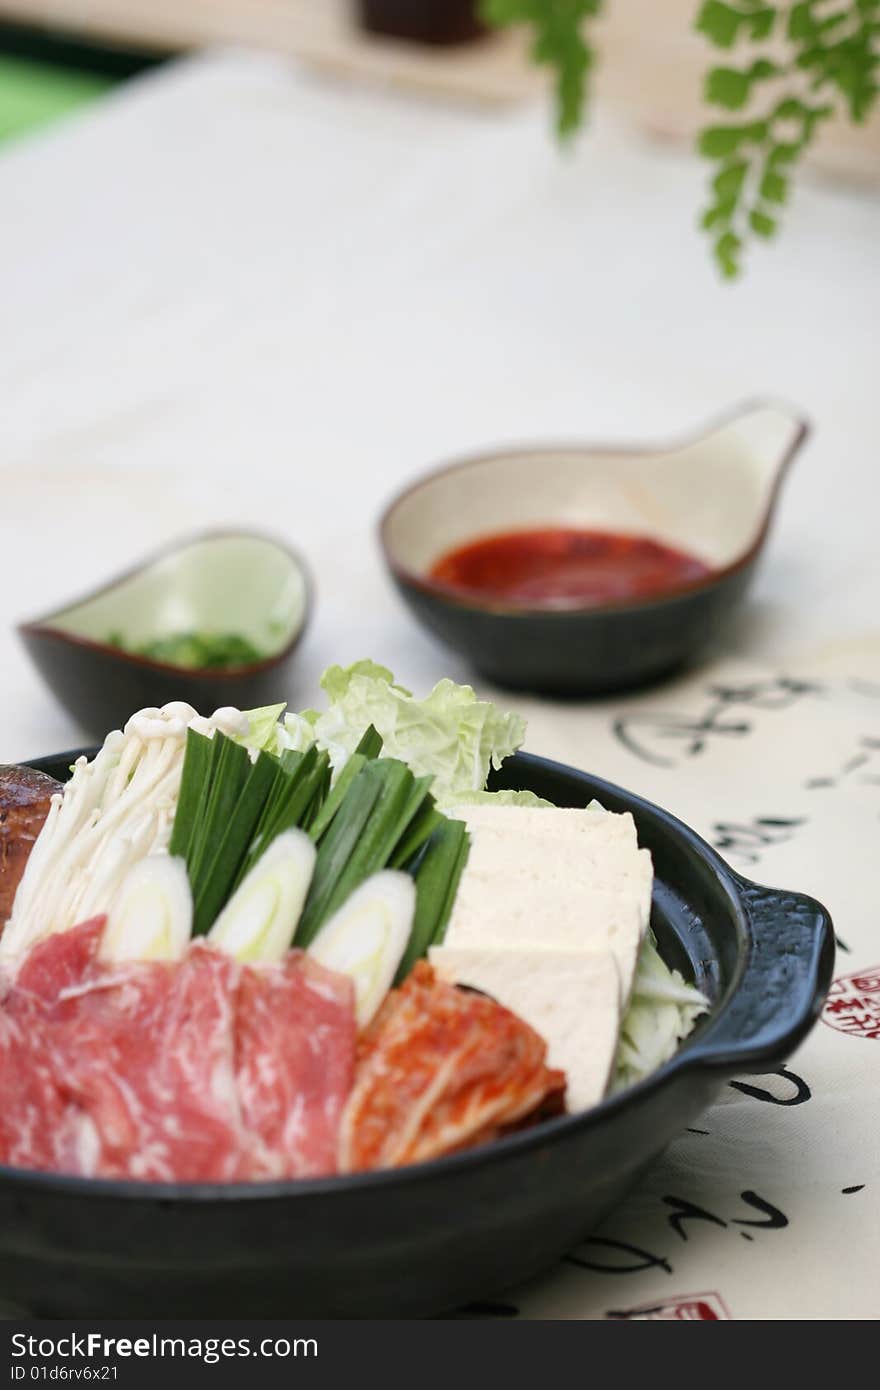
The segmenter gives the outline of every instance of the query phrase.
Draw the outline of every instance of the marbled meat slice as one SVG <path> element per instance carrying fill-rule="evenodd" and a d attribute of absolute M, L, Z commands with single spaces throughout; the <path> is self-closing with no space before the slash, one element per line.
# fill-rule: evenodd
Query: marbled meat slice
<path fill-rule="evenodd" d="M 351 1171 L 389 1167 L 427 1159 L 480 1143 L 535 1114 L 563 1109 L 565 1074 L 545 1066 L 546 1044 L 527 1024 L 489 998 L 437 980 L 430 966 L 421 961 L 400 989 L 393 991 L 360 1041 L 354 1088 L 343 1113 L 340 1135 L 340 1170 Z"/>
<path fill-rule="evenodd" d="M 98 1175 L 169 1181 L 230 1181 L 248 1175 L 248 1146 L 242 1129 L 234 1076 L 234 1036 L 236 989 L 240 971 L 232 959 L 198 945 L 180 963 L 136 963 L 103 971 L 91 992 L 82 995 L 79 1014 L 61 1045 L 67 1054 L 70 1082 L 79 1104 L 92 1116 L 101 1139 Z"/>
<path fill-rule="evenodd" d="M 141 1059 L 131 1050 L 125 1072 L 132 1079 L 139 1077 L 147 1125 L 147 1145 L 129 1157 L 131 1176 L 181 1181 L 234 1181 L 254 1176 L 254 1141 L 243 1126 L 235 1075 L 235 1032 L 241 969 L 231 958 L 200 943 L 193 945 L 182 961 L 167 968 L 170 976 L 155 1029 L 147 1027 L 155 1049 L 152 1058 Z"/>
<path fill-rule="evenodd" d="M 356 1039 L 353 986 L 349 978 L 324 968 L 300 951 L 290 951 L 281 967 L 245 967 L 240 984 L 237 1030 L 237 1085 L 245 1127 L 261 1141 L 263 1176 L 296 1177 L 327 1175 L 336 1171 L 340 1117 L 353 1083 Z"/>
<path fill-rule="evenodd" d="M 39 1001 L 49 1009 L 60 1011 L 95 974 L 97 954 L 107 917 L 100 915 L 65 932 L 52 934 L 35 944 L 26 955 L 14 977 L 14 989 L 10 991 L 9 1005 L 13 1010 L 26 998 Z"/>
<path fill-rule="evenodd" d="M 55 938 L 46 939 L 28 954 L 14 982 L 7 976 L 3 981 L 3 1006 L 0 1016 L 0 1149 L 3 1161 L 20 1167 L 80 1174 L 94 1171 L 98 1142 L 96 1128 L 87 1114 L 73 1101 L 58 1068 L 55 1042 L 60 1022 L 78 1011 L 76 1004 L 68 1000 L 67 990 L 76 994 L 92 966 L 106 918 L 99 917 Z"/>
<path fill-rule="evenodd" d="M 356 1027 L 352 983 L 295 951 L 279 966 L 246 968 L 200 941 L 192 945 L 180 962 L 102 963 L 97 955 L 105 918 L 47 937 L 31 950 L 14 978 L 0 984 L 0 1162 L 91 1176 L 156 1181 L 234 1181 L 335 1172 L 340 1115 L 353 1081 Z"/>
<path fill-rule="evenodd" d="M 242 1129 L 235 1083 L 234 1060 L 235 1011 L 239 968 L 230 958 L 196 945 L 179 964 L 135 962 L 105 966 L 96 959 L 103 918 L 65 932 L 53 934 L 37 945 L 25 960 L 6 1001 L 6 1013 L 15 1020 L 25 1009 L 41 1017 L 40 1057 L 50 1068 L 66 1108 L 58 1126 L 59 1168 L 88 1176 L 175 1181 L 227 1181 L 249 1175 L 251 1144 Z M 31 1064 L 39 1060 L 33 1047 Z"/>
<path fill-rule="evenodd" d="M 16 1167 L 52 1171 L 76 1171 L 77 1157 L 70 1127 L 68 1102 L 58 1086 L 54 1069 L 43 1047 L 43 1022 L 38 1006 L 23 1006 L 14 1014 L 0 1010 L 0 1161 Z"/>

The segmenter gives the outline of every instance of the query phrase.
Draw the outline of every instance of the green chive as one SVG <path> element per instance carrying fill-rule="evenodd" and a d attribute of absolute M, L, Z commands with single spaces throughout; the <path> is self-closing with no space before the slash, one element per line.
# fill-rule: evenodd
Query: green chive
<path fill-rule="evenodd" d="M 447 890 L 431 941 L 431 945 L 443 945 L 461 878 L 469 856 L 470 841 L 465 822 L 449 821 L 450 826 L 462 827 L 455 837 L 459 840 L 459 848 L 448 879 Z"/>
<path fill-rule="evenodd" d="M 188 728 L 180 788 L 169 848 L 170 855 L 187 859 L 198 819 L 199 808 L 207 794 L 212 753 L 212 743 L 207 737 Z"/>
<path fill-rule="evenodd" d="M 377 783 L 380 788 L 371 815 L 329 894 L 321 921 L 332 914 L 367 877 L 385 867 L 405 825 L 403 819 L 410 805 L 415 778 L 407 766 L 395 760 L 378 760 L 368 764 L 359 777 Z"/>
<path fill-rule="evenodd" d="M 210 783 L 206 799 L 200 810 L 187 857 L 187 868 L 194 891 L 203 868 L 211 858 L 213 849 L 225 832 L 250 771 L 250 758 L 246 748 L 217 731 L 212 741 Z"/>
<path fill-rule="evenodd" d="M 273 841 L 282 831 L 299 825 L 321 788 L 330 762 L 326 753 L 321 753 L 313 746 L 304 754 L 297 754 L 295 760 L 288 760 L 289 771 L 284 770 L 285 755 L 259 820 L 248 851 L 236 877 L 234 887 L 238 886 Z"/>
<path fill-rule="evenodd" d="M 287 750 L 280 756 L 275 780 L 265 803 L 255 834 L 254 843 L 258 843 L 278 814 L 294 783 L 294 779 L 307 773 L 314 764 L 317 755 L 313 752 L 307 761 L 304 753 L 295 753 L 291 750 Z"/>
<path fill-rule="evenodd" d="M 318 841 L 325 832 L 339 809 L 352 783 L 366 764 L 367 758 L 362 754 L 354 753 L 347 760 L 335 784 L 330 791 L 309 828 L 309 833 L 314 841 Z"/>
<path fill-rule="evenodd" d="M 410 823 L 391 856 L 388 867 L 393 868 L 409 868 L 413 865 L 417 855 L 437 828 L 445 822 L 446 818 L 436 807 L 432 797 L 427 797 Z"/>
<path fill-rule="evenodd" d="M 433 806 L 433 799 L 429 795 L 431 785 L 434 779 L 432 775 L 426 775 L 414 779 L 410 792 L 398 822 L 394 829 L 395 838 L 393 845 L 397 846 L 418 815 L 426 805 Z"/>
<path fill-rule="evenodd" d="M 295 945 L 307 946 L 328 914 L 327 909 L 337 883 L 362 835 L 379 798 L 382 786 L 378 779 L 368 775 L 373 764 L 368 764 L 356 777 L 321 842 L 309 893 L 295 938 Z"/>
<path fill-rule="evenodd" d="M 302 826 L 314 802 L 321 799 L 325 793 L 329 777 L 329 757 L 327 752 L 315 752 L 315 760 L 309 760 L 307 755 L 292 776 L 290 785 L 269 825 L 265 842 L 260 851 L 261 854 L 277 836 L 287 829 Z"/>
<path fill-rule="evenodd" d="M 362 736 L 354 752 L 368 759 L 378 758 L 381 752 L 383 744 L 382 738 L 371 723 Z"/>
<path fill-rule="evenodd" d="M 400 983 L 409 973 L 418 959 L 423 958 L 431 944 L 440 944 L 446 929 L 469 848 L 469 842 L 465 822 L 444 819 L 444 823 L 432 834 L 415 872 L 416 894 L 416 908 L 409 943 L 395 977 L 395 983 Z"/>
<path fill-rule="evenodd" d="M 251 770 L 213 856 L 206 856 L 197 883 L 193 885 L 195 902 L 192 934 L 197 935 L 207 933 L 231 894 L 236 878 L 250 846 L 265 803 L 279 771 L 278 759 L 261 751 Z"/>

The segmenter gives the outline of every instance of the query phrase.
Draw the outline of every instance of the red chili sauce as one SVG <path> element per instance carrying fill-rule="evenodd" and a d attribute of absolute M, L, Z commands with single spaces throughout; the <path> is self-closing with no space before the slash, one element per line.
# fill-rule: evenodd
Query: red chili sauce
<path fill-rule="evenodd" d="M 463 594 L 531 606 L 600 605 L 611 602 L 652 597 L 708 576 L 712 569 L 696 557 L 648 538 L 607 532 L 564 528 L 544 528 L 491 535 L 476 539 L 441 556 L 431 568 L 429 577 Z"/>

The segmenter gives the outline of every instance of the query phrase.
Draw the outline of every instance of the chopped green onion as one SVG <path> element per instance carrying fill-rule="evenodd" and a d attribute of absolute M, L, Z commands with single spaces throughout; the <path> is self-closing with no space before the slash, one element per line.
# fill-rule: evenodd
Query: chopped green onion
<path fill-rule="evenodd" d="M 259 649 L 243 634 L 232 632 L 217 633 L 194 631 L 185 631 L 169 633 L 138 644 L 128 642 L 120 632 L 114 630 L 107 638 L 108 644 L 130 653 L 186 669 L 226 669 L 253 664 L 266 659 L 267 653 Z"/>
<path fill-rule="evenodd" d="M 218 918 L 209 934 L 211 943 L 242 962 L 279 962 L 290 946 L 315 867 L 316 853 L 313 843 L 305 833 L 296 829 L 289 829 L 280 834 L 247 875 Z"/>
<path fill-rule="evenodd" d="M 182 955 L 190 938 L 193 913 L 192 896 L 184 860 L 163 854 L 157 854 L 138 861 L 128 872 L 114 900 L 101 941 L 100 954 L 103 959 L 112 961 L 135 960 L 176 960 Z"/>
<path fill-rule="evenodd" d="M 355 1005 L 358 1024 L 362 1029 L 371 1021 L 385 997 L 409 940 L 416 900 L 415 886 L 409 875 L 388 869 L 369 876 L 321 927 L 308 949 L 309 954 L 330 969 L 351 976 L 355 986 Z"/>

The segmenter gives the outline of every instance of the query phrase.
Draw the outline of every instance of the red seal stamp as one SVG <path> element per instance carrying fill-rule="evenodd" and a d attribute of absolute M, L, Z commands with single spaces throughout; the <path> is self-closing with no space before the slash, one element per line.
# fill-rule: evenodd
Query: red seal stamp
<path fill-rule="evenodd" d="M 626 1310 L 609 1311 L 605 1316 L 610 1319 L 643 1320 L 731 1320 L 731 1316 L 720 1295 L 713 1292 L 683 1295 L 657 1303 L 647 1304 Z"/>
<path fill-rule="evenodd" d="M 833 981 L 822 1014 L 823 1021 L 834 1029 L 860 1037 L 880 1039 L 880 965 Z"/>

